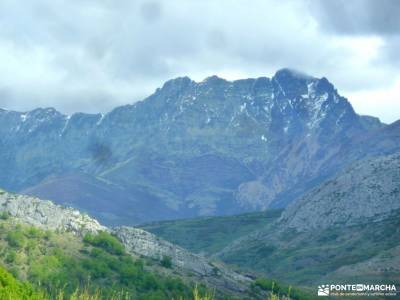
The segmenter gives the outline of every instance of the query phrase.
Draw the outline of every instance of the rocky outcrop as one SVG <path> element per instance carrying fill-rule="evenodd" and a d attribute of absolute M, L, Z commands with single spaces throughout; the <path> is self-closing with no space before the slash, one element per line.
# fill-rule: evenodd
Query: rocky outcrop
<path fill-rule="evenodd" d="M 346 226 L 378 221 L 382 220 L 388 217 L 396 210 L 400 208 L 400 154 L 386 156 L 362 161 L 353 165 L 341 173 L 333 179 L 322 184 L 308 193 L 285 210 L 280 220 L 280 225 L 284 228 L 294 228 L 300 231 L 317 229 L 321 229 L 333 226 Z"/>
<path fill-rule="evenodd" d="M 165 257 L 169 257 L 174 265 L 180 269 L 184 270 L 207 280 L 207 277 L 213 285 L 220 286 L 240 292 L 246 290 L 246 284 L 250 282 L 250 279 L 240 274 L 230 270 L 215 262 L 211 262 L 205 258 L 194 254 L 180 247 L 170 243 L 158 237 L 153 234 L 138 228 L 128 227 L 118 227 L 113 229 L 114 234 L 120 239 L 125 246 L 127 251 L 132 254 L 139 255 L 159 260 Z"/>
<path fill-rule="evenodd" d="M 114 228 L 113 232 L 114 232 L 126 247 L 127 251 L 147 257 L 149 257 L 160 260 L 165 256 L 170 257 L 174 265 L 178 266 L 185 269 L 190 270 L 201 275 L 210 275 L 213 271 L 213 267 L 203 258 L 191 253 L 180 247 L 172 244 L 158 237 L 153 234 L 138 228 L 128 227 L 120 227 Z"/>
<path fill-rule="evenodd" d="M 49 201 L 27 196 L 14 194 L 0 190 L 0 213 L 5 214 L 16 219 L 17 221 L 48 230 L 67 231 L 83 237 L 87 233 L 96 233 L 100 231 L 107 231 L 117 236 L 125 247 L 126 251 L 135 256 L 141 256 L 157 260 L 167 257 L 171 258 L 173 267 L 178 271 L 191 274 L 200 280 L 208 283 L 212 286 L 235 292 L 242 292 L 247 289 L 250 279 L 235 272 L 225 267 L 219 263 L 212 262 L 203 257 L 194 254 L 180 247 L 166 241 L 152 234 L 141 229 L 130 227 L 120 227 L 110 228 L 103 226 L 96 220 L 74 209 L 57 205 Z"/>
<path fill-rule="evenodd" d="M 52 230 L 69 231 L 82 236 L 88 233 L 95 233 L 99 231 L 107 230 L 107 228 L 99 224 L 99 222 L 85 214 L 80 213 L 78 210 L 57 205 L 51 202 L 28 196 L 13 194 L 2 191 L 0 193 L 0 211 L 18 219 L 25 223 L 48 230 Z"/>

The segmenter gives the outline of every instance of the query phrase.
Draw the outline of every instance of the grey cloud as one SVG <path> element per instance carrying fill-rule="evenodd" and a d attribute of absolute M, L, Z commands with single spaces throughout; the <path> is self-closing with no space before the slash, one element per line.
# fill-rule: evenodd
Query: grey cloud
<path fill-rule="evenodd" d="M 353 1 L 340 0 L 330 1 L 318 0 L 312 3 L 313 11 L 318 19 L 320 25 L 324 28 L 343 34 L 371 34 L 396 35 L 400 34 L 400 2 L 396 0 L 351 0 Z"/>
<path fill-rule="evenodd" d="M 399 56 L 400 50 L 400 33 L 399 35 L 391 37 L 387 39 L 385 44 L 383 47 L 382 52 L 384 53 L 384 57 L 382 57 L 377 61 L 380 63 L 388 63 L 386 62 L 393 64 L 394 67 L 399 68 L 400 66 L 400 60 Z"/>
<path fill-rule="evenodd" d="M 355 0 L 348 8 L 338 1 L 301 1 L 253 0 L 250 5 L 248 1 L 174 0 L 169 1 L 145 0 L 128 1 L 94 0 L 36 0 L 20 3 L 10 0 L 0 1 L 0 51 L 8 51 L 9 44 L 16 49 L 13 62 L 0 56 L 0 73 L 8 89 L 0 103 L 7 108 L 23 109 L 38 106 L 53 106 L 66 112 L 79 111 L 107 111 L 120 104 L 129 103 L 142 99 L 172 77 L 187 75 L 196 79 L 214 74 L 222 75 L 239 73 L 242 77 L 270 76 L 280 67 L 292 67 L 317 76 L 326 76 L 341 88 L 349 90 L 370 86 L 381 86 L 398 71 L 393 67 L 398 41 L 393 38 L 398 20 L 388 16 L 389 23 L 384 23 L 384 11 L 394 12 L 393 2 L 385 2 L 377 20 L 371 21 L 370 17 L 374 4 L 382 1 L 365 1 L 365 7 Z M 343 34 L 376 34 L 385 36 L 385 45 L 382 53 L 373 64 L 357 68 L 352 65 L 353 55 L 347 48 L 337 46 L 335 39 Z M 350 14 L 359 10 L 360 20 L 353 21 Z M 23 64 L 20 55 L 33 63 Z M 375 70 L 378 63 L 381 70 L 378 76 Z M 318 27 L 312 27 L 316 20 Z"/>
<path fill-rule="evenodd" d="M 375 68 L 380 69 L 385 65 L 389 64 L 396 68 L 400 67 L 400 60 L 397 55 L 400 51 L 400 2 L 396 0 L 357 0 L 347 1 L 343 0 L 331 1 L 317 0 L 316 5 L 312 5 L 310 10 L 318 21 L 319 26 L 324 30 L 342 35 L 353 36 L 378 36 L 383 40 L 384 44 L 381 50 L 381 54 L 374 61 Z M 363 74 L 360 74 L 360 84 L 364 83 L 362 79 Z"/>
<path fill-rule="evenodd" d="M 149 22 L 154 22 L 158 20 L 161 17 L 162 13 L 162 6 L 160 2 L 156 1 L 151 1 L 149 2 L 145 2 L 141 4 L 141 9 L 142 17 Z"/>
<path fill-rule="evenodd" d="M 377 67 L 388 64 L 398 67 L 400 64 L 397 53 L 400 53 L 400 45 L 399 41 L 400 33 L 400 2 L 396 0 L 354 0 L 350 1 L 342 0 L 332 1 L 316 0 L 310 2 L 310 10 L 322 29 L 336 34 L 352 36 L 379 36 L 384 42 L 380 55 L 375 61 Z"/>

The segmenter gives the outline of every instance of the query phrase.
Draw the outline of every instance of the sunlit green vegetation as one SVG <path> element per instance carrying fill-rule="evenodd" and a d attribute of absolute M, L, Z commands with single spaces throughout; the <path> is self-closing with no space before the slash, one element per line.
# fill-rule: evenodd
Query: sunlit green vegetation
<path fill-rule="evenodd" d="M 128 292 L 115 291 L 111 294 L 109 294 L 105 297 L 102 293 L 100 289 L 91 292 L 87 287 L 78 289 L 68 295 L 61 289 L 51 295 L 45 291 L 39 288 L 34 288 L 30 283 L 18 281 L 15 277 L 0 266 L 0 299 L 5 300 L 73 300 L 100 300 L 106 298 L 108 300 L 128 300 L 133 298 Z M 213 295 L 207 292 L 202 294 L 199 290 L 196 285 L 192 295 L 194 300 L 212 300 L 214 299 Z M 178 299 L 182 300 L 185 298 L 181 297 Z M 149 298 L 153 300 L 158 298 Z"/>
<path fill-rule="evenodd" d="M 279 283 L 275 280 L 263 278 L 256 279 L 251 288 L 255 291 L 260 290 L 269 292 L 269 299 L 286 299 L 301 300 L 305 300 L 318 299 L 315 295 L 302 289 L 297 288 Z"/>
<path fill-rule="evenodd" d="M 33 292 L 33 288 L 39 288 L 53 299 L 59 296 L 62 291 L 63 298 L 68 299 L 83 289 L 84 293 L 104 299 L 109 299 L 116 296 L 116 291 L 121 294 L 116 299 L 122 299 L 128 294 L 130 299 L 189 299 L 193 298 L 192 288 L 177 277 L 157 274 L 146 269 L 143 259 L 136 259 L 125 253 L 123 245 L 113 236 L 108 233 L 103 232 L 95 236 L 87 235 L 83 240 L 69 233 L 61 233 L 49 232 L 3 220 L 0 224 L 0 262 L 17 278 L 23 281 L 29 281 L 33 287 L 21 283 L 21 286 L 27 289 L 26 293 Z"/>
<path fill-rule="evenodd" d="M 17 280 L 8 272 L 4 268 L 0 267 L 0 299 L 8 299 L 31 300 L 29 299 L 36 300 L 40 300 L 45 299 L 44 294 L 35 291 L 30 284 L 21 282 Z"/>
<path fill-rule="evenodd" d="M 11 218 L 0 220 L 0 266 L 4 266 L 0 273 L 0 299 L 67 300 L 126 300 L 131 299 L 150 300 L 167 299 L 184 300 L 239 299 L 220 290 L 209 290 L 203 285 L 195 285 L 194 278 L 171 275 L 176 274 L 170 257 L 164 256 L 158 262 L 135 258 L 125 252 L 124 247 L 116 237 L 106 232 L 101 232 L 97 235 L 87 234 L 83 239 L 68 232 L 59 233 L 52 231 L 46 231 L 30 226 L 18 224 Z M 252 299 L 289 299 L 302 299 L 302 290 L 292 289 L 290 294 L 287 287 L 276 283 L 271 289 L 271 281 L 264 279 L 258 279 L 250 288 L 248 296 Z"/>

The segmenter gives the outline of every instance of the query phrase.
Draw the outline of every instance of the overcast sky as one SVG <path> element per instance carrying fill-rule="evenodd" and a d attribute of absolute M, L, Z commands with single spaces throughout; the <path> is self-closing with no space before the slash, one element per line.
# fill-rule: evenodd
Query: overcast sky
<path fill-rule="evenodd" d="M 170 78 L 186 75 L 197 81 L 214 74 L 229 79 L 265 76 L 271 77 L 279 69 L 285 67 L 293 68 L 318 77 L 326 76 L 338 89 L 340 94 L 348 98 L 358 113 L 374 115 L 389 123 L 400 118 L 400 0 L 311 0 L 291 1 L 259 0 L 170 0 L 166 1 L 146 0 L 34 0 L 28 1 L 0 0 L 0 107 L 25 111 L 39 106 L 44 107 L 52 106 L 65 113 L 80 111 L 91 112 L 106 112 L 116 106 L 141 100 Z"/>

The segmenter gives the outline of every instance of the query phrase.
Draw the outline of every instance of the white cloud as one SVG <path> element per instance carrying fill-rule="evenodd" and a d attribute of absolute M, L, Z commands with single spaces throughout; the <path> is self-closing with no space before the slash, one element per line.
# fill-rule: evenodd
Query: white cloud
<path fill-rule="evenodd" d="M 390 123 L 394 121 L 399 119 L 400 115 L 400 76 L 397 80 L 393 85 L 388 88 L 354 92 L 348 92 L 347 96 L 353 105 L 357 113 L 367 115 L 379 116 L 383 122 Z"/>

